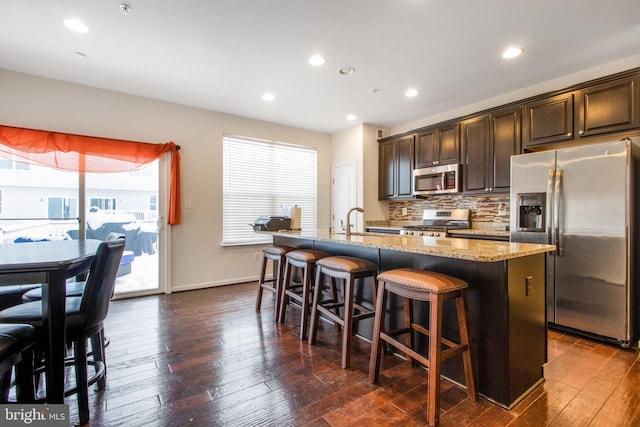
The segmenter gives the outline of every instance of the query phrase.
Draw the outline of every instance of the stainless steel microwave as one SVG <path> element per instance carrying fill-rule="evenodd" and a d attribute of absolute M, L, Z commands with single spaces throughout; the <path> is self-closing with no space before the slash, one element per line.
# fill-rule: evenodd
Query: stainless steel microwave
<path fill-rule="evenodd" d="M 449 165 L 444 165 L 418 169 L 414 169 L 413 174 L 413 195 L 427 195 L 434 194 L 455 193 L 460 191 L 460 168 L 459 164 L 451 164 Z"/>

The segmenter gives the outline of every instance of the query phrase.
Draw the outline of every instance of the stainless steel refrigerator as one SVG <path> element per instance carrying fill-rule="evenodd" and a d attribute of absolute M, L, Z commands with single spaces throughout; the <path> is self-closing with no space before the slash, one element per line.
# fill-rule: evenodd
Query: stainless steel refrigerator
<path fill-rule="evenodd" d="M 511 156 L 510 241 L 515 242 L 548 243 L 556 245 L 556 250 L 547 254 L 547 320 L 550 325 L 616 342 L 625 347 L 635 344 L 637 324 L 636 297 L 633 284 L 635 279 L 634 234 L 634 165 L 637 161 L 634 141 L 627 139 Z"/>

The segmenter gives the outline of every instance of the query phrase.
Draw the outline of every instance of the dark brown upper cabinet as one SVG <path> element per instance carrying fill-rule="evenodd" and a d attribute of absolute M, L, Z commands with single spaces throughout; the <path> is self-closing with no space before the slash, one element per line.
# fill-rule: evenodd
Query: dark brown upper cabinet
<path fill-rule="evenodd" d="M 640 76 L 636 75 L 576 91 L 576 127 L 579 138 L 606 133 L 626 130 L 640 127 Z"/>
<path fill-rule="evenodd" d="M 413 187 L 412 182 L 413 178 L 414 158 L 414 136 L 410 135 L 389 140 L 379 144 L 379 200 L 413 198 Z"/>
<path fill-rule="evenodd" d="M 573 126 L 574 104 L 574 94 L 571 92 L 524 104 L 523 139 L 525 148 L 550 143 L 571 140 L 574 136 Z"/>
<path fill-rule="evenodd" d="M 416 169 L 439 165 L 459 163 L 459 125 L 458 123 L 447 126 L 433 128 L 420 132 L 416 134 L 415 151 L 415 165 Z"/>
<path fill-rule="evenodd" d="M 505 193 L 509 191 L 510 185 L 510 156 L 521 152 L 520 130 L 521 126 L 521 107 L 505 110 L 473 118 L 462 122 L 461 128 L 462 158 L 464 167 L 463 176 L 463 193 L 470 194 Z"/>
<path fill-rule="evenodd" d="M 525 110 L 523 124 L 523 141 L 525 149 L 547 144 L 578 140 L 582 138 L 633 129 L 640 127 L 640 76 L 637 74 L 598 84 L 525 104 Z"/>

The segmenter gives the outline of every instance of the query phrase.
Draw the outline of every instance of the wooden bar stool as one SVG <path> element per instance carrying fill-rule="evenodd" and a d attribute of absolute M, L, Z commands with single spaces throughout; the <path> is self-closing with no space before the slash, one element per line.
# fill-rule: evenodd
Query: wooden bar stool
<path fill-rule="evenodd" d="M 354 302 L 355 279 L 372 277 L 372 294 L 375 307 L 376 291 L 376 283 L 375 278 L 378 271 L 377 265 L 366 260 L 344 256 L 330 256 L 316 262 L 316 276 L 311 315 L 311 320 L 308 343 L 315 345 L 320 312 L 325 315 L 343 328 L 342 337 L 342 368 L 348 368 L 350 364 L 350 357 L 351 339 L 354 323 L 365 318 L 374 316 L 374 311 Z M 321 295 L 323 291 L 322 275 L 328 276 L 331 286 L 337 278 L 341 282 L 341 302 L 333 299 L 321 300 Z M 342 307 L 342 318 L 337 310 Z"/>
<path fill-rule="evenodd" d="M 312 250 L 294 250 L 286 254 L 286 263 L 283 281 L 283 290 L 281 294 L 279 320 L 282 324 L 285 320 L 287 306 L 291 299 L 298 303 L 301 311 L 300 333 L 299 336 L 300 340 L 306 340 L 308 335 L 308 323 L 310 307 L 311 303 L 310 299 L 313 286 L 315 267 L 317 261 L 330 255 L 328 253 Z M 299 274 L 299 282 L 295 282 L 295 278 L 296 269 Z"/>
<path fill-rule="evenodd" d="M 427 367 L 429 372 L 428 413 L 428 424 L 435 427 L 439 421 L 440 403 L 440 382 L 441 362 L 462 353 L 468 397 L 473 401 L 477 401 L 477 393 L 471 354 L 471 339 L 469 333 L 468 311 L 466 296 L 467 282 L 444 274 L 421 270 L 409 269 L 394 269 L 378 275 L 378 290 L 369 373 L 369 380 L 373 383 L 378 382 L 382 340 L 405 353 L 410 364 L 415 360 Z M 387 294 L 389 293 L 403 297 L 405 323 L 404 327 L 390 331 L 384 330 L 384 322 Z M 456 302 L 460 339 L 460 343 L 456 343 L 442 336 L 442 313 L 443 301 L 455 298 Z M 429 302 L 429 329 L 413 322 L 412 300 Z M 414 350 L 413 343 L 413 330 L 429 337 L 428 359 Z M 406 335 L 404 343 L 395 338 L 398 335 Z M 443 351 L 442 345 L 447 346 Z"/>
<path fill-rule="evenodd" d="M 262 261 L 258 285 L 258 290 L 256 304 L 256 311 L 259 312 L 261 307 L 263 290 L 265 289 L 275 294 L 274 321 L 277 321 L 280 307 L 279 306 L 281 300 L 282 282 L 285 264 L 285 257 L 287 253 L 296 249 L 288 246 L 278 246 L 274 245 L 262 249 Z M 272 261 L 275 272 L 275 277 L 270 278 L 266 278 L 267 265 L 269 260 Z"/>

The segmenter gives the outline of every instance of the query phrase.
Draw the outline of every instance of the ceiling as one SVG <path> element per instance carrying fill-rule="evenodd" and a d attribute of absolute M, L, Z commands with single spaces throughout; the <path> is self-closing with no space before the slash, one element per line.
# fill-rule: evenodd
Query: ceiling
<path fill-rule="evenodd" d="M 0 0 L 0 68 L 241 116 L 330 133 L 346 129 L 362 122 L 390 128 L 610 62 L 640 54 L 640 0 L 257 0 L 93 0 Z M 83 20 L 91 30 L 85 34 L 70 32 L 61 22 L 70 16 Z M 522 46 L 526 52 L 516 59 L 503 60 L 500 53 L 509 46 Z M 317 68 L 306 63 L 312 54 L 323 54 L 327 63 Z M 338 69 L 349 66 L 357 70 L 352 75 L 338 75 Z M 404 91 L 412 86 L 420 95 L 406 99 Z M 267 103 L 260 98 L 267 92 L 273 93 L 276 100 Z M 121 12 L 121 2 L 132 7 L 128 15 Z M 355 122 L 346 120 L 348 114 L 357 115 Z"/>

